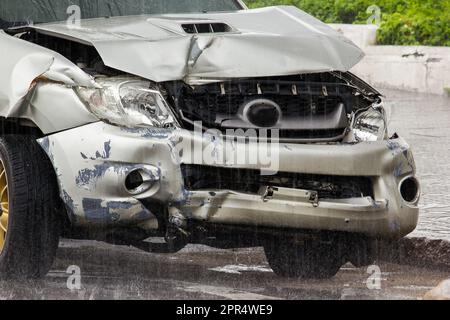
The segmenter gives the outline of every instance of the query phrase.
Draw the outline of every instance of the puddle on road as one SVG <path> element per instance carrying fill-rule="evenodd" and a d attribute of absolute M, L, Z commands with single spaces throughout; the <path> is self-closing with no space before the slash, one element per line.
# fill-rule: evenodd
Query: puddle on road
<path fill-rule="evenodd" d="M 391 112 L 390 127 L 391 133 L 396 132 L 401 136 L 406 139 L 413 149 L 419 177 L 421 181 L 423 195 L 420 203 L 421 213 L 419 227 L 411 236 L 450 240 L 450 98 L 437 96 L 431 96 L 384 90 L 384 94 L 387 98 L 387 105 Z"/>

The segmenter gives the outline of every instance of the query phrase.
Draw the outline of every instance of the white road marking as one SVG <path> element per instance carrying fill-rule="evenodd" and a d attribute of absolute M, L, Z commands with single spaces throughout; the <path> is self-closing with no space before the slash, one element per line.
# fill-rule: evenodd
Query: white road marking
<path fill-rule="evenodd" d="M 241 265 L 229 265 L 221 267 L 211 268 L 207 270 L 218 272 L 220 272 L 232 274 L 240 274 L 243 272 L 272 272 L 272 270 L 268 267 L 259 265 L 251 266 L 245 265 L 239 264 Z"/>

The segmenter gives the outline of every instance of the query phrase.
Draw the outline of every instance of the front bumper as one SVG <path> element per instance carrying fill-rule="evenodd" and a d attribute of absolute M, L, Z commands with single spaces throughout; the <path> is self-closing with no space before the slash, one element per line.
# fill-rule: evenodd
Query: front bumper
<path fill-rule="evenodd" d="M 252 194 L 226 190 L 186 190 L 181 168 L 181 164 L 206 165 L 203 159 L 198 159 L 177 148 L 181 144 L 207 146 L 210 142 L 203 137 L 195 136 L 184 130 L 150 129 L 125 129 L 99 122 L 42 138 L 39 142 L 50 158 L 57 173 L 61 196 L 67 207 L 72 221 L 75 225 L 99 225 L 109 227 L 138 225 L 145 228 L 157 228 L 157 220 L 151 209 L 143 205 L 143 200 L 151 199 L 177 208 L 188 219 L 205 223 L 258 227 L 288 228 L 303 230 L 325 230 L 358 233 L 371 236 L 395 238 L 404 236 L 415 230 L 418 220 L 417 198 L 412 204 L 403 200 L 399 188 L 400 182 L 406 177 L 415 177 L 415 165 L 410 148 L 401 138 L 385 141 L 354 144 L 309 145 L 291 144 L 281 144 L 278 151 L 277 169 L 282 172 L 351 177 L 369 177 L 373 184 L 373 197 L 346 199 L 311 201 L 307 190 L 300 190 L 280 188 L 269 198 L 262 194 Z M 124 186 L 127 175 L 136 170 L 145 172 L 151 186 L 141 193 L 133 194 Z M 262 169 L 260 165 L 232 164 L 225 159 L 223 166 L 244 169 Z M 214 153 L 219 154 L 224 145 L 215 145 Z"/>

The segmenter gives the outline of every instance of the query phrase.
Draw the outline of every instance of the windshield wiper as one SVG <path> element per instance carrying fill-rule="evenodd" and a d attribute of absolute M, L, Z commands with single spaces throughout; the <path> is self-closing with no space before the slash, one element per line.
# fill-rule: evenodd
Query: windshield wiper
<path fill-rule="evenodd" d="M 16 21 L 12 22 L 4 20 L 0 18 L 0 29 L 18 28 L 31 25 L 29 21 Z"/>

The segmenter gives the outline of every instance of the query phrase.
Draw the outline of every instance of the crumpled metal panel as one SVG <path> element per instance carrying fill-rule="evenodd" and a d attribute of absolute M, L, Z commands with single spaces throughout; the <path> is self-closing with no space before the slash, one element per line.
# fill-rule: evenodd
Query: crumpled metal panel
<path fill-rule="evenodd" d="M 291 5 L 251 10 L 246 10 L 230 13 L 184 14 L 156 16 L 122 17 L 82 21 L 80 29 L 63 23 L 44 24 L 33 26 L 37 30 L 95 46 L 107 66 L 158 82 L 184 79 L 189 84 L 198 84 L 204 81 L 218 81 L 225 78 L 238 78 L 271 76 L 334 71 L 347 71 L 363 58 L 364 53 L 349 40 L 325 24 Z M 231 32 L 212 34 L 187 34 L 182 28 L 181 24 L 187 21 L 210 21 L 226 23 L 233 28 Z"/>
<path fill-rule="evenodd" d="M 90 123 L 99 121 L 85 106 L 72 87 L 63 84 L 44 81 L 37 83 L 31 93 L 27 95 L 25 100 L 17 110 L 16 114 L 21 118 L 30 120 L 39 127 L 43 134 L 48 134 L 65 130 L 84 125 Z"/>
<path fill-rule="evenodd" d="M 95 80 L 67 59 L 55 52 L 39 46 L 8 35 L 0 30 L 0 47 L 3 48 L 0 63 L 1 76 L 0 77 L 0 116 L 5 117 L 21 117 L 21 106 L 25 97 L 30 92 L 33 87 L 33 82 L 40 77 L 69 86 L 84 86 L 89 87 L 96 86 Z"/>

